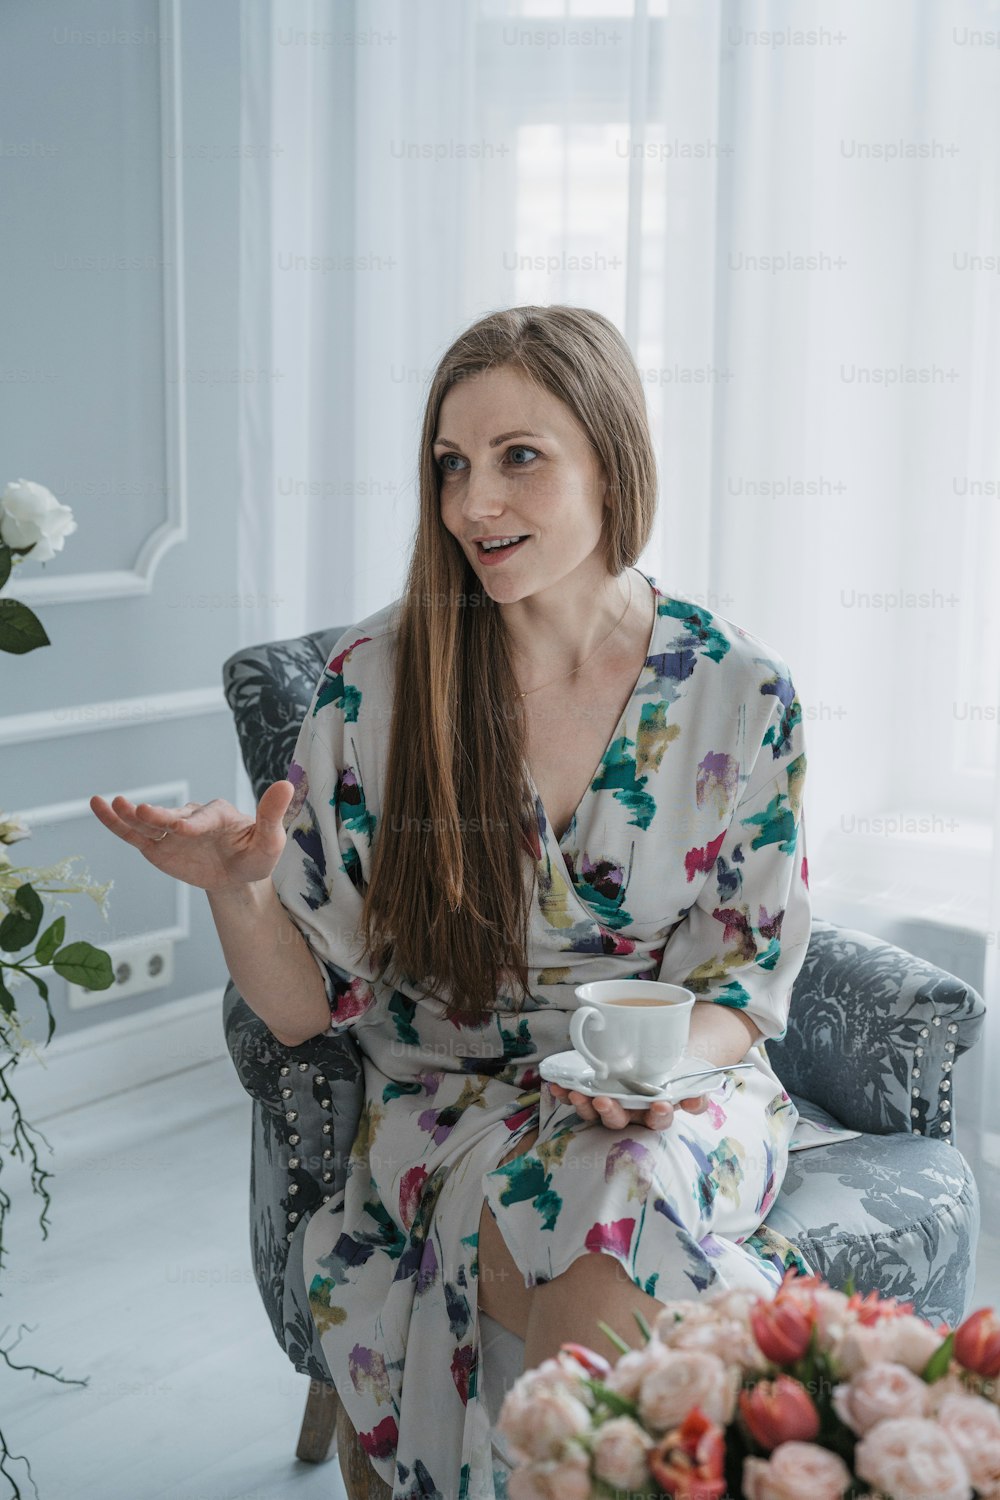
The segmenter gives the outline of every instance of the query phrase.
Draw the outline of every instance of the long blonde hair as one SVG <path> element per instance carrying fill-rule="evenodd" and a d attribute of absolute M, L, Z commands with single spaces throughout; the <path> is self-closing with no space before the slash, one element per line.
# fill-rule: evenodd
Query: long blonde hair
<path fill-rule="evenodd" d="M 587 431 L 607 481 L 603 544 L 607 572 L 614 577 L 633 564 L 648 541 L 656 506 L 656 464 L 640 377 L 624 337 L 606 317 L 590 309 L 556 305 L 509 308 L 486 315 L 460 335 L 441 358 L 431 382 L 422 427 L 419 466 L 419 519 L 397 626 L 394 692 L 383 798 L 361 924 L 366 953 L 381 977 L 388 968 L 444 1001 L 447 1016 L 468 1025 L 485 1025 L 504 986 L 518 986 L 518 1000 L 528 997 L 528 927 L 537 871 L 535 810 L 525 764 L 525 719 L 501 610 L 483 590 L 457 539 L 444 527 L 440 511 L 440 475 L 433 451 L 441 402 L 455 382 L 499 367 L 513 367 L 564 402 Z"/>

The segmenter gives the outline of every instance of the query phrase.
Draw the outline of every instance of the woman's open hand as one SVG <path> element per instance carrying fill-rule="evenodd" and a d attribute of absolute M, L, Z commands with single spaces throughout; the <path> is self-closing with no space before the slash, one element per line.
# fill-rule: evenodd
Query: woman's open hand
<path fill-rule="evenodd" d="M 221 798 L 205 804 L 190 802 L 179 808 L 160 807 L 146 803 L 135 805 L 119 794 L 109 803 L 97 794 L 90 799 L 91 809 L 103 824 L 125 842 L 138 849 L 147 861 L 168 875 L 210 892 L 267 879 L 277 863 L 287 840 L 282 820 L 294 796 L 294 786 L 289 780 L 272 783 L 261 796 L 255 817 L 246 815 Z"/>
<path fill-rule="evenodd" d="M 702 1113 L 710 1105 L 710 1096 L 706 1094 L 681 1099 L 674 1105 L 666 1101 L 657 1101 L 645 1109 L 627 1109 L 614 1099 L 601 1095 L 593 1097 L 548 1081 L 547 1086 L 558 1099 L 568 1099 L 582 1119 L 590 1121 L 598 1120 L 609 1129 L 620 1129 L 635 1121 L 657 1131 L 671 1126 L 676 1106 L 691 1113 Z"/>

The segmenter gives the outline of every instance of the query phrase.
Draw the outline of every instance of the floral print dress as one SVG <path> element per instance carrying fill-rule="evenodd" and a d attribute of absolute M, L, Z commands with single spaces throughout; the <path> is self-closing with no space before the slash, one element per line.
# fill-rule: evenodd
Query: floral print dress
<path fill-rule="evenodd" d="M 647 656 L 617 727 L 562 839 L 556 839 L 535 789 L 537 885 L 530 926 L 530 1001 L 518 1012 L 506 994 L 481 1028 L 446 1021 L 442 1001 L 376 981 L 359 950 L 357 931 L 379 817 L 392 698 L 395 602 L 342 633 L 314 690 L 288 773 L 297 790 L 285 818 L 286 846 L 272 876 L 280 900 L 307 939 L 325 982 L 333 1032 L 350 1030 L 362 1054 L 366 1099 L 343 1191 L 315 1210 L 304 1235 L 305 1284 L 326 1360 L 364 1448 L 397 1500 L 495 1500 L 478 1315 L 478 1228 L 485 1198 L 527 1287 L 556 1278 L 581 1254 L 611 1254 L 640 1288 L 662 1301 L 738 1284 L 772 1296 L 787 1266 L 812 1271 L 795 1246 L 762 1223 L 782 1184 L 798 1112 L 770 1065 L 763 1042 L 785 1034 L 792 984 L 804 960 L 811 928 L 802 798 L 806 760 L 800 704 L 785 662 L 756 637 L 690 599 L 665 594 L 642 572 L 656 598 Z M 744 1009 L 763 1033 L 748 1055 L 755 1069 L 727 1076 L 702 1115 L 680 1111 L 664 1131 L 633 1124 L 616 1131 L 584 1120 L 540 1083 L 540 1060 L 570 1046 L 568 1028 L 577 984 L 614 978 L 657 977 L 689 987 L 702 1002 Z M 575 1338 L 594 1342 L 598 1310 L 582 1309 Z M 538 1127 L 538 1139 L 523 1155 L 497 1166 L 526 1132 Z M 617 1330 L 631 1344 L 639 1341 L 636 1326 Z"/>

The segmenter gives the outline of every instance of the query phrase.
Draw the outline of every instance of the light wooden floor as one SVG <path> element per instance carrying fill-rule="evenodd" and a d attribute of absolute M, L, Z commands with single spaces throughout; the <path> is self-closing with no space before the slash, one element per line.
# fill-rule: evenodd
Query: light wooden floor
<path fill-rule="evenodd" d="M 41 1201 L 19 1187 L 10 1219 L 10 1252 L 0 1282 L 0 1341 L 8 1351 L 21 1324 L 30 1324 L 11 1359 L 91 1381 L 88 1387 L 63 1385 L 0 1365 L 0 1421 L 11 1449 L 26 1455 L 43 1500 L 345 1500 L 338 1460 L 311 1466 L 294 1458 L 308 1387 L 277 1343 L 260 1300 L 250 1262 L 248 1219 L 250 1104 L 227 1057 L 50 1120 L 41 1128 L 54 1153 L 40 1151 L 53 1201 L 46 1241 L 37 1223 Z M 3 1182 L 9 1189 L 27 1175 L 4 1159 Z M 25 1496 L 34 1496 L 23 1462 L 10 1465 Z"/>
<path fill-rule="evenodd" d="M 90 1381 L 89 1387 L 67 1386 L 0 1367 L 0 1420 L 14 1451 L 26 1454 L 43 1500 L 345 1500 L 337 1458 L 321 1466 L 304 1465 L 293 1456 L 309 1381 L 295 1372 L 272 1334 L 252 1276 L 247 1219 L 251 1105 L 226 1057 L 50 1119 L 42 1129 L 55 1154 L 42 1153 L 53 1199 L 48 1241 L 38 1228 L 37 1200 L 19 1184 L 9 1225 L 9 1253 L 0 1283 L 0 1342 L 9 1349 L 21 1324 L 30 1324 L 12 1358 Z M 994 1185 L 980 1178 L 984 1215 L 974 1306 L 1000 1305 L 1000 1225 L 993 1222 Z M 3 1180 L 9 1192 L 24 1175 L 4 1160 Z M 33 1494 L 23 1462 L 14 1468 L 25 1496 Z M 959 1122 L 958 1144 L 971 1159 L 972 1141 Z"/>

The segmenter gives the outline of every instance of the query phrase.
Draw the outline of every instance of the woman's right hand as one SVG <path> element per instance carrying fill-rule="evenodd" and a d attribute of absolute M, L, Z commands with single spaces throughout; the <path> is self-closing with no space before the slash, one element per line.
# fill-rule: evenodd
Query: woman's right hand
<path fill-rule="evenodd" d="M 272 783 L 261 796 L 255 817 L 246 815 L 221 798 L 205 804 L 190 802 L 179 808 L 157 806 L 146 803 L 135 805 L 119 794 L 109 803 L 97 794 L 90 799 L 91 809 L 103 824 L 125 842 L 138 849 L 149 863 L 176 879 L 208 891 L 224 890 L 266 879 L 277 864 L 287 840 L 282 821 L 296 790 L 289 780 Z"/>

